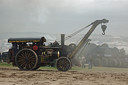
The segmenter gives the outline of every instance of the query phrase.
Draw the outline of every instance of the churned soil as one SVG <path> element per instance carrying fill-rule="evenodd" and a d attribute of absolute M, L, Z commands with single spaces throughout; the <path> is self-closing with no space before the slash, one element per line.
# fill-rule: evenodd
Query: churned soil
<path fill-rule="evenodd" d="M 15 68 L 4 67 L 0 67 L 0 85 L 128 85 L 128 72 L 104 72 L 106 71 L 98 72 L 86 72 L 72 71 L 62 72 L 55 70 L 45 70 L 29 71 L 20 71 L 19 69 Z"/>

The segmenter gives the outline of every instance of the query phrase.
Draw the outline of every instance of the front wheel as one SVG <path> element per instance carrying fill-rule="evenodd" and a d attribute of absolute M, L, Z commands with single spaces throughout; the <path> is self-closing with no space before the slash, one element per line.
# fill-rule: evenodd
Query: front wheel
<path fill-rule="evenodd" d="M 70 68 L 71 70 L 71 62 L 69 58 L 65 57 L 61 57 L 57 59 L 56 63 L 56 67 L 59 71 L 63 71 L 64 72 L 69 70 Z"/>

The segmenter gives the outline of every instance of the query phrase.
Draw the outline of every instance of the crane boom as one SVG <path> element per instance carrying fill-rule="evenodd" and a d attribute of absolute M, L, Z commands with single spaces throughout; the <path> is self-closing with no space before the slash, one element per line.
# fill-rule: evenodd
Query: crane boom
<path fill-rule="evenodd" d="M 78 51 L 84 44 L 92 33 L 98 25 L 104 23 L 108 23 L 109 21 L 110 20 L 103 19 L 101 20 L 97 20 L 90 24 L 92 25 L 90 29 L 85 35 L 83 39 L 81 40 L 77 46 L 70 55 L 69 57 L 70 59 L 74 57 Z M 102 26 L 103 36 L 105 34 L 106 26 L 104 25 Z"/>

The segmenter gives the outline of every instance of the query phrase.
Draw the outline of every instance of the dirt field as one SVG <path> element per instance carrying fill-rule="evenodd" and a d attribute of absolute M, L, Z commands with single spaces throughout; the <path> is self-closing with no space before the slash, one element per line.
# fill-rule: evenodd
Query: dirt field
<path fill-rule="evenodd" d="M 21 71 L 16 68 L 0 67 L 0 85 L 128 85 L 128 72 L 109 72 L 105 71 L 87 72 L 72 71 L 64 72 L 60 72 L 56 70 L 46 70 L 30 71 Z"/>

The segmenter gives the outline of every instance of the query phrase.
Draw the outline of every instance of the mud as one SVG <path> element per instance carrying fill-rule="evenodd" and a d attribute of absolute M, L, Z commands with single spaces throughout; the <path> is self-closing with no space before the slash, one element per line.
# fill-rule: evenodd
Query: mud
<path fill-rule="evenodd" d="M 128 72 L 84 72 L 72 71 L 64 72 L 60 72 L 56 70 L 45 70 L 29 71 L 21 71 L 16 68 L 8 68 L 0 67 L 0 85 L 128 85 Z"/>

